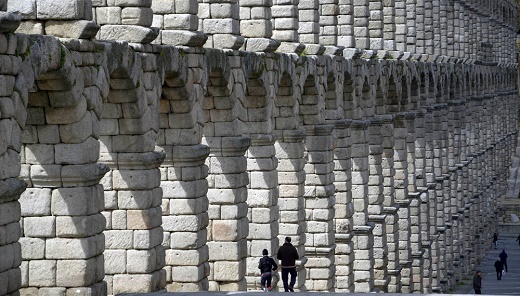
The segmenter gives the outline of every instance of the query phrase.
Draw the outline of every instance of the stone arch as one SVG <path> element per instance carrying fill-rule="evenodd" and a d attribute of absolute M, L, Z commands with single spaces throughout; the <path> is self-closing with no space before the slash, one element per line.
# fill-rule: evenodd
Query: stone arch
<path fill-rule="evenodd" d="M 29 189 L 23 193 L 20 199 L 22 218 L 22 236 L 20 240 L 22 256 L 22 291 L 31 294 L 44 287 L 48 291 L 79 290 L 85 293 L 105 294 L 103 250 L 104 246 L 103 232 L 105 220 L 101 213 L 103 206 L 103 191 L 99 181 L 108 170 L 106 166 L 99 164 L 99 119 L 101 111 L 101 94 L 105 84 L 95 64 L 83 60 L 83 55 L 78 50 L 80 44 L 61 44 L 59 40 L 46 36 L 23 41 L 28 47 L 19 52 L 26 52 L 23 63 L 23 75 L 16 78 L 27 86 L 17 85 L 27 100 L 27 118 L 23 137 L 21 156 L 22 168 L 20 176 L 28 185 Z M 77 55 L 73 60 L 72 51 Z M 21 40 L 27 37 L 18 36 Z"/>
<path fill-rule="evenodd" d="M 375 114 L 380 115 L 382 115 L 387 114 L 386 101 L 387 92 L 385 90 L 387 87 L 387 81 L 384 75 L 381 76 L 376 80 L 375 103 L 376 110 Z"/>
<path fill-rule="evenodd" d="M 421 71 L 419 75 L 419 107 L 423 107 L 427 105 L 427 100 L 428 86 L 427 84 L 429 80 L 428 81 L 427 73 L 423 71 Z"/>
<path fill-rule="evenodd" d="M 362 114 L 362 118 L 367 118 L 372 117 L 375 113 L 375 107 L 373 102 L 372 89 L 370 81 L 370 77 L 365 77 L 362 84 L 361 89 L 361 93 L 359 97 L 361 101 Z"/>
<path fill-rule="evenodd" d="M 343 101 L 339 99 L 338 93 L 339 87 L 339 80 L 336 76 L 334 71 L 328 73 L 326 77 L 325 90 L 325 119 L 338 119 L 342 118 L 343 114 Z"/>
<path fill-rule="evenodd" d="M 388 80 L 387 103 L 386 101 L 387 107 L 387 111 L 390 113 L 398 113 L 400 110 L 400 105 L 399 92 L 398 85 L 395 78 L 394 79 L 394 75 L 391 75 Z"/>
<path fill-rule="evenodd" d="M 322 85 L 319 84 L 316 76 L 310 74 L 302 79 L 301 91 L 301 95 L 298 99 L 298 109 L 300 125 L 302 126 L 306 125 L 310 125 L 322 123 L 323 119 L 324 101 L 322 97 L 323 94 L 322 89 Z"/>

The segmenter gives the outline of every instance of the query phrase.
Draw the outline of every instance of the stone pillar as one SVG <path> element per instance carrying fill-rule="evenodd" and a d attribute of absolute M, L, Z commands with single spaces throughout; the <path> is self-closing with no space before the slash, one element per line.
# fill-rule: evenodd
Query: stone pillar
<path fill-rule="evenodd" d="M 225 136 L 221 137 L 205 137 L 202 142 L 210 147 L 210 154 L 206 161 L 209 170 L 208 181 L 209 216 L 208 241 L 210 269 L 209 285 L 209 291 L 245 291 L 247 285 L 245 277 L 246 268 L 248 225 L 247 187 L 248 183 L 247 166 L 247 159 L 244 155 L 250 145 L 250 139 L 245 137 Z M 202 225 L 207 223 L 203 215 L 196 220 Z"/>
<path fill-rule="evenodd" d="M 416 22 L 417 16 L 416 5 L 418 0 L 406 0 L 406 19 L 407 34 L 406 43 L 407 51 L 412 53 L 416 53 L 417 35 L 417 27 Z"/>
<path fill-rule="evenodd" d="M 276 155 L 275 155 L 278 160 L 278 178 L 280 219 L 279 226 L 279 241 L 283 241 L 286 236 L 292 237 L 292 242 L 297 249 L 301 259 L 297 263 L 298 277 L 295 286 L 295 290 L 306 291 L 305 283 L 307 276 L 307 272 L 304 266 L 307 260 L 305 256 L 306 232 L 304 194 L 305 174 L 304 167 L 305 165 L 303 140 L 305 139 L 305 132 L 302 130 L 286 130 L 277 132 L 277 142 L 275 143 Z"/>
<path fill-rule="evenodd" d="M 386 227 L 385 221 L 386 217 L 383 213 L 384 191 L 383 158 L 383 143 L 384 139 L 382 133 L 382 126 L 386 117 L 376 117 L 370 119 L 368 130 L 369 148 L 369 159 L 368 163 L 369 169 L 368 194 L 367 198 L 369 203 L 368 208 L 369 221 L 374 225 L 373 233 L 374 237 L 374 248 L 373 252 L 374 260 L 374 286 L 381 291 L 387 291 L 389 279 L 388 274 L 388 251 Z"/>
<path fill-rule="evenodd" d="M 396 49 L 400 51 L 407 51 L 407 38 L 408 32 L 407 21 L 406 4 L 406 0 L 395 0 L 395 33 Z"/>
<path fill-rule="evenodd" d="M 305 249 L 305 253 L 308 259 L 306 266 L 308 270 L 308 277 L 306 283 L 307 289 L 314 291 L 333 291 L 334 285 L 335 263 L 334 251 L 335 241 L 333 222 L 334 212 L 334 195 L 335 191 L 334 182 L 334 172 L 333 152 L 335 145 L 335 141 L 331 134 L 333 129 L 333 125 L 322 125 L 322 126 L 307 127 L 307 136 L 305 140 L 306 154 L 307 163 L 305 165 L 306 178 L 304 194 L 307 225 Z"/>
<path fill-rule="evenodd" d="M 353 19 L 354 47 L 361 49 L 370 49 L 369 22 L 369 12 L 370 14 L 369 5 L 369 0 L 361 0 L 359 1 L 353 1 L 353 12 L 351 16 Z"/>
<path fill-rule="evenodd" d="M 382 1 L 383 6 L 382 10 L 383 16 L 383 44 L 384 42 L 383 48 L 386 50 L 396 50 L 395 32 L 396 28 L 395 23 L 395 0 L 391 0 L 387 1 Z"/>
<path fill-rule="evenodd" d="M 399 219 L 398 212 L 399 206 L 395 200 L 394 175 L 395 177 L 394 162 L 394 149 L 395 141 L 394 134 L 393 115 L 384 115 L 380 117 L 382 121 L 381 126 L 381 135 L 383 138 L 383 156 L 381 164 L 382 168 L 384 201 L 383 202 L 383 211 L 385 216 L 387 251 L 387 269 L 389 281 L 385 292 L 392 293 L 397 293 L 401 291 L 401 267 L 399 259 Z"/>
<path fill-rule="evenodd" d="M 198 0 L 199 4 L 198 17 L 199 15 L 199 29 L 203 31 L 208 37 L 208 39 L 204 46 L 206 47 L 224 49 L 239 49 L 244 43 L 244 37 L 240 36 L 240 25 L 238 0 L 210 0 L 208 1 Z"/>
<path fill-rule="evenodd" d="M 359 293 L 366 293 L 371 292 L 374 288 L 374 268 L 373 245 L 373 226 L 368 219 L 368 209 L 369 203 L 368 198 L 368 180 L 369 174 L 368 155 L 369 153 L 367 136 L 368 122 L 359 120 L 352 121 L 352 128 L 351 133 L 352 141 L 352 153 L 351 157 L 352 165 L 352 199 L 354 207 L 353 222 L 355 259 L 353 267 L 354 279 L 355 284 L 354 288 L 354 292 Z"/>
<path fill-rule="evenodd" d="M 299 42 L 299 35 L 298 31 L 299 25 L 299 15 L 298 6 L 299 0 L 290 0 L 288 1 L 275 1 L 271 9 L 273 22 L 273 38 L 281 42 L 280 46 L 278 47 L 277 51 L 291 53 L 293 52 L 299 54 L 304 50 L 304 45 Z"/>
<path fill-rule="evenodd" d="M 20 123 L 26 122 L 27 112 L 23 106 L 27 99 L 27 89 L 34 82 L 23 79 L 17 81 L 17 77 L 20 77 L 22 59 L 13 56 L 15 52 L 23 52 L 27 50 L 26 37 L 11 33 L 16 29 L 16 22 L 13 22 L 14 26 L 10 27 L 9 20 L 15 19 L 13 14 L 0 12 L 0 36 L 5 46 L 0 51 L 0 57 L 2 61 L 2 82 L 0 86 L 1 99 L 0 110 L 1 117 L 0 124 L 0 181 L 0 295 L 20 295 L 19 291 L 23 280 L 27 286 L 27 276 L 22 279 L 21 264 L 26 276 L 28 272 L 29 261 L 22 262 L 23 253 L 20 240 L 21 230 L 21 211 L 20 196 L 27 186 L 26 182 L 20 180 L 21 171 L 20 156 L 25 154 L 21 146 L 23 133 Z M 46 189 L 44 198 L 39 199 L 40 195 L 35 196 L 32 201 L 26 203 L 25 212 L 29 210 L 34 213 L 34 219 L 33 231 L 43 227 L 37 223 L 46 220 L 41 216 L 48 216 L 50 212 L 50 189 Z M 45 265 L 53 265 L 52 261 L 45 262 L 44 257 L 45 238 L 36 237 L 27 239 L 38 244 L 34 249 L 39 260 L 34 260 L 36 264 L 40 263 L 42 267 L 34 273 L 42 272 Z M 45 217 L 48 221 L 53 217 Z M 52 272 L 48 270 L 44 271 L 48 274 Z M 53 272 L 50 276 L 56 276 Z M 33 133 L 36 132 L 34 126 Z"/>
<path fill-rule="evenodd" d="M 335 197 L 336 201 L 334 205 L 335 217 L 335 241 L 336 245 L 335 254 L 336 272 L 335 276 L 336 280 L 335 292 L 353 292 L 354 288 L 354 283 L 353 264 L 354 260 L 353 243 L 353 224 L 352 217 L 353 213 L 352 192 L 352 177 L 351 154 L 352 139 L 350 129 L 351 121 L 349 120 L 335 122 L 334 136 L 336 137 L 337 145 L 334 151 L 334 183 L 336 190 Z"/>
<path fill-rule="evenodd" d="M 31 34 L 51 35 L 64 38 L 93 39 L 100 27 L 93 21 L 92 5 L 91 1 L 76 0 L 58 1 L 32 0 L 34 1 L 8 1 L 6 8 L 8 12 L 15 12 L 20 14 L 22 19 L 22 23 L 17 31 L 18 33 Z"/>
<path fill-rule="evenodd" d="M 395 170 L 394 183 L 396 203 L 399 204 L 398 217 L 399 215 L 399 258 L 402 269 L 401 274 L 401 280 L 402 286 L 401 291 L 404 293 L 411 293 L 411 264 L 410 233 L 410 201 L 408 198 L 408 167 L 407 160 L 408 156 L 407 151 L 407 138 L 408 134 L 407 125 L 405 117 L 407 113 L 398 113 L 394 119 L 394 168 Z"/>
<path fill-rule="evenodd" d="M 300 41 L 301 43 L 305 44 L 305 53 L 308 55 L 315 55 L 322 54 L 325 49 L 320 43 L 319 37 L 320 35 L 320 26 L 319 21 L 320 17 L 319 10 L 319 0 L 304 0 L 299 2 L 298 6 L 299 16 L 299 25 L 298 30 Z"/>
<path fill-rule="evenodd" d="M 338 5 L 340 0 L 328 0 L 324 1 L 319 1 L 319 9 L 320 15 L 319 19 L 320 29 L 319 40 L 319 44 L 324 45 L 326 49 L 325 54 L 337 54 L 341 52 L 339 51 L 345 47 L 343 46 L 338 47 L 338 16 L 339 12 Z"/>
<path fill-rule="evenodd" d="M 161 167 L 163 198 L 162 202 L 164 237 L 163 245 L 166 249 L 165 266 L 166 273 L 167 291 L 171 292 L 190 291 L 205 291 L 209 289 L 208 282 L 209 269 L 208 256 L 208 248 L 206 244 L 208 212 L 208 199 L 207 195 L 208 185 L 206 178 L 208 174 L 208 169 L 204 162 L 209 154 L 209 147 L 201 145 L 185 143 L 164 147 L 167 154 L 166 160 Z"/>
<path fill-rule="evenodd" d="M 384 23 L 384 18 L 389 16 L 384 15 L 383 5 L 383 1 L 370 0 L 369 3 L 369 20 L 368 24 L 369 32 L 368 32 L 370 40 L 370 44 L 369 48 L 375 50 L 379 50 L 384 49 L 383 35 Z"/>
<path fill-rule="evenodd" d="M 441 13 L 440 0 L 432 0 L 431 3 L 432 26 L 431 30 L 433 34 L 431 34 L 432 42 L 431 41 L 432 51 L 428 54 L 433 54 L 438 55 L 442 54 L 441 51 L 441 26 L 443 26 L 441 23 Z"/>
<path fill-rule="evenodd" d="M 249 176 L 248 199 L 247 198 L 249 227 L 248 244 L 247 275 L 248 288 L 257 290 L 260 289 L 258 273 L 258 264 L 259 260 L 262 256 L 262 250 L 266 248 L 271 256 L 276 253 L 279 246 L 278 233 L 279 235 L 279 221 L 278 190 L 277 162 L 274 145 L 276 138 L 273 134 L 251 134 L 251 145 L 248 150 L 247 155 L 247 168 Z M 272 287 L 276 287 L 277 281 L 277 277 L 273 277 Z"/>
<path fill-rule="evenodd" d="M 92 1 L 94 20 L 101 27 L 95 39 L 108 40 L 122 40 L 134 43 L 150 43 L 159 35 L 159 28 L 152 27 L 153 19 L 153 11 L 151 7 L 152 1 L 143 0 L 131 1 L 110 1 L 95 0 Z"/>
<path fill-rule="evenodd" d="M 415 52 L 419 54 L 425 54 L 426 52 L 425 46 L 426 42 L 426 34 L 427 34 L 426 30 L 427 26 L 426 24 L 427 16 L 431 13 L 425 9 L 425 2 L 430 2 L 425 0 L 417 0 L 416 3 L 416 47 Z"/>
<path fill-rule="evenodd" d="M 338 18 L 338 46 L 342 46 L 346 48 L 355 48 L 354 24 L 354 20 L 352 16 L 354 9 L 354 5 L 353 0 L 338 0 L 339 13 Z"/>
<path fill-rule="evenodd" d="M 199 23 L 199 18 L 197 14 L 199 12 L 197 0 L 187 0 L 183 2 L 171 0 L 153 0 L 151 7 L 153 11 L 153 20 L 152 27 L 160 29 L 158 36 L 153 43 L 180 46 L 201 47 L 207 41 L 207 37 L 203 32 L 198 31 Z"/>
<path fill-rule="evenodd" d="M 435 45 L 440 47 L 440 55 L 447 56 L 448 54 L 448 49 L 447 51 L 448 43 L 448 17 L 447 13 L 449 8 L 448 0 L 434 0 L 439 2 L 439 13 L 438 17 L 440 29 L 440 37 L 435 39 L 439 42 Z"/>
<path fill-rule="evenodd" d="M 256 52 L 272 52 L 276 50 L 280 44 L 280 40 L 272 39 L 273 31 L 273 25 L 271 21 L 272 15 L 271 11 L 272 1 L 241 1 L 239 1 L 240 9 L 240 33 L 245 39 L 242 49 L 247 51 Z"/>

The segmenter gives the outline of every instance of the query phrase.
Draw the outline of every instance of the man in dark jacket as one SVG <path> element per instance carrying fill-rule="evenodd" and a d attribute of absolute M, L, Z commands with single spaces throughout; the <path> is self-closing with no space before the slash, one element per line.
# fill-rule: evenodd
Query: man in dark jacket
<path fill-rule="evenodd" d="M 501 280 L 503 268 L 503 265 L 500 259 L 495 261 L 494 265 L 496 272 L 497 280 Z"/>
<path fill-rule="evenodd" d="M 475 292 L 475 294 L 483 294 L 481 293 L 482 285 L 482 272 L 479 270 L 478 270 L 473 278 L 473 288 Z"/>
<path fill-rule="evenodd" d="M 268 251 L 264 248 L 262 252 L 263 256 L 259 261 L 258 269 L 259 267 L 261 274 L 261 286 L 262 290 L 266 292 L 270 292 L 272 290 L 271 285 L 272 275 L 272 271 L 276 270 L 278 267 L 276 263 L 273 259 L 268 256 Z M 267 283 L 267 288 L 266 286 Z"/>
<path fill-rule="evenodd" d="M 295 247 L 291 244 L 291 240 L 290 236 L 285 238 L 285 243 L 279 248 L 277 256 L 278 259 L 281 260 L 282 274 L 282 279 L 284 287 L 285 292 L 294 292 L 294 287 L 296 280 L 297 273 L 296 268 L 296 261 L 299 257 L 298 253 Z M 291 279 L 288 285 L 288 277 L 289 273 L 291 275 Z"/>
<path fill-rule="evenodd" d="M 505 271 L 508 272 L 507 264 L 507 260 L 508 256 L 504 249 L 503 250 L 499 255 L 499 257 Z"/>

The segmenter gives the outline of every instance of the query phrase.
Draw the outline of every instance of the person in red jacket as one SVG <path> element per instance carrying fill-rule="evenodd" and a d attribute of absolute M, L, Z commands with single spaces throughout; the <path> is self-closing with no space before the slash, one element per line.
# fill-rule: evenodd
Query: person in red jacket
<path fill-rule="evenodd" d="M 278 249 L 277 257 L 281 262 L 282 279 L 284 287 L 285 292 L 294 292 L 294 286 L 296 282 L 297 271 L 296 270 L 296 261 L 299 257 L 297 250 L 291 243 L 291 238 L 286 236 L 285 243 Z M 290 283 L 288 283 L 288 277 L 289 273 L 291 276 Z"/>

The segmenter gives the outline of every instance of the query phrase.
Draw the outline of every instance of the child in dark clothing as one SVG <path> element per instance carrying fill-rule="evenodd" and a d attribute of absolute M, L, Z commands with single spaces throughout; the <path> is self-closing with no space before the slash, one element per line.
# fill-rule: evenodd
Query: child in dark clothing
<path fill-rule="evenodd" d="M 262 252 L 263 256 L 259 261 L 258 269 L 259 267 L 261 274 L 261 289 L 266 292 L 270 292 L 272 290 L 271 285 L 272 275 L 272 271 L 276 270 L 278 266 L 274 260 L 268 256 L 268 252 L 265 248 Z"/>

